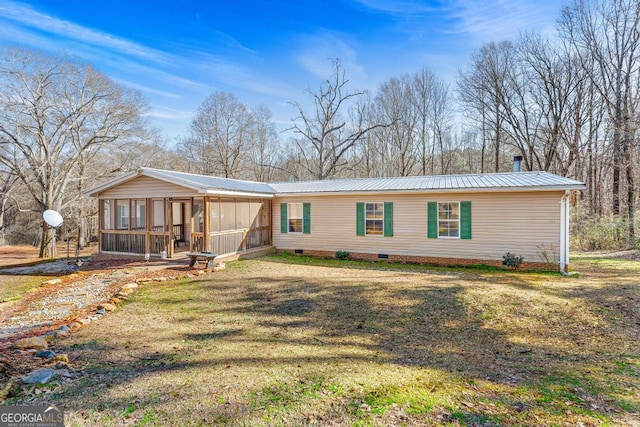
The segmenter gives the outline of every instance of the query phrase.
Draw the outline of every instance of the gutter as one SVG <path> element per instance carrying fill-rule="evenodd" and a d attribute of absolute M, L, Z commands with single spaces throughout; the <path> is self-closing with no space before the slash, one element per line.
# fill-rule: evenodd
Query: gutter
<path fill-rule="evenodd" d="M 570 191 L 566 190 L 560 201 L 560 251 L 559 268 L 562 275 L 571 275 L 567 272 L 569 264 L 569 215 L 570 217 L 569 208 L 569 201 Z"/>
<path fill-rule="evenodd" d="M 276 190 L 275 197 L 311 197 L 334 196 L 353 196 L 375 194 L 428 194 L 451 193 L 483 193 L 530 192 L 559 191 L 582 190 L 586 188 L 583 184 L 570 187 L 566 186 L 549 186 L 545 187 L 539 186 L 515 187 L 493 187 L 471 188 L 459 188 L 431 189 L 427 188 L 413 189 L 400 189 L 396 190 L 388 189 L 380 189 L 345 191 L 319 191 L 279 192 Z"/>

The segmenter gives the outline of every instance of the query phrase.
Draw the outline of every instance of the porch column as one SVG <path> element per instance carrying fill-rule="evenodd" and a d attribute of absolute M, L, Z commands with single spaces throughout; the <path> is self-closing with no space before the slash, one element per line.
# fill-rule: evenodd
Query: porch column
<path fill-rule="evenodd" d="M 152 199 L 148 198 L 145 201 L 145 254 L 151 254 L 151 233 L 150 235 L 152 220 L 153 222 L 152 209 Z"/>
<path fill-rule="evenodd" d="M 174 239 L 175 237 L 173 231 L 173 202 L 169 199 L 165 199 L 165 201 L 168 205 L 168 218 L 169 226 L 168 224 L 169 236 L 169 241 L 167 250 L 169 258 L 172 258 L 174 253 Z"/>
<path fill-rule="evenodd" d="M 203 251 L 208 251 L 210 246 L 210 227 L 209 200 L 209 196 L 203 196 L 203 214 L 204 218 L 203 231 L 204 236 L 203 237 Z"/>
<path fill-rule="evenodd" d="M 194 222 L 194 197 L 190 198 L 190 211 L 191 213 L 189 219 L 189 228 L 190 232 L 189 247 L 189 252 L 194 252 L 193 242 Z"/>
<path fill-rule="evenodd" d="M 567 190 L 561 199 L 560 214 L 560 251 L 559 268 L 561 273 L 565 273 L 568 272 L 569 262 L 569 219 L 570 213 L 569 200 L 570 192 Z"/>

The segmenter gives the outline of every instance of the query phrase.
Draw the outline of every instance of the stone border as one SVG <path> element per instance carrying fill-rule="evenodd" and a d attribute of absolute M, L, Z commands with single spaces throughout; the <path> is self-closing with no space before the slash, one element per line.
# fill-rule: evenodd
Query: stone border
<path fill-rule="evenodd" d="M 108 313 L 116 310 L 118 305 L 128 298 L 142 285 L 154 282 L 161 282 L 199 277 L 207 273 L 203 270 L 198 270 L 184 274 L 153 277 L 141 277 L 120 286 L 110 299 L 97 305 L 94 313 L 71 322 L 43 335 L 17 339 L 10 344 L 9 348 L 21 354 L 31 355 L 35 358 L 42 358 L 44 366 L 31 371 L 17 382 L 18 376 L 12 377 L 11 373 L 16 370 L 8 360 L 0 358 L 0 366 L 10 378 L 8 384 L 0 392 L 0 403 L 8 398 L 14 388 L 21 385 L 45 384 L 56 378 L 77 378 L 81 375 L 71 368 L 69 354 L 58 354 L 49 349 L 49 344 L 56 339 L 66 337 L 71 333 L 90 323 L 98 320 Z M 221 271 L 225 269 L 225 263 L 217 263 L 213 271 Z M 52 279 L 53 283 L 44 282 L 43 285 L 62 283 L 61 279 Z"/>

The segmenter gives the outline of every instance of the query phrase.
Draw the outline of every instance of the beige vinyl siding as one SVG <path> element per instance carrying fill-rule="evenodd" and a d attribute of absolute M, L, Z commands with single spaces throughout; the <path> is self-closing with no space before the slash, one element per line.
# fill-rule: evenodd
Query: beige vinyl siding
<path fill-rule="evenodd" d="M 198 195 L 197 191 L 153 178 L 144 176 L 140 176 L 99 194 L 99 198 L 141 198 L 164 197 L 173 197 L 196 196 Z"/>
<path fill-rule="evenodd" d="M 420 194 L 372 194 L 368 196 L 334 196 L 276 197 L 273 204 L 273 224 L 280 224 L 280 203 L 311 202 L 311 234 L 281 234 L 278 227 L 274 228 L 273 237 L 274 247 L 284 250 L 299 249 L 333 251 L 343 250 L 353 252 L 469 259 L 501 260 L 506 251 L 523 256 L 528 262 L 544 262 L 538 256 L 538 246 L 554 247 L 559 253 L 560 231 L 560 201 L 563 191 L 546 192 L 462 193 Z M 427 205 L 430 202 L 472 201 L 472 240 L 453 239 L 431 239 L 427 237 Z M 394 236 L 356 236 L 356 203 L 372 201 L 394 202 Z"/>

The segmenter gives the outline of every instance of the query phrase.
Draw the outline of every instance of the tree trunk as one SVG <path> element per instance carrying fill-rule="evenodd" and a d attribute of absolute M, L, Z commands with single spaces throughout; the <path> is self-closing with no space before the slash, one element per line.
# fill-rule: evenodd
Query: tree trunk
<path fill-rule="evenodd" d="M 8 199 L 7 198 L 3 198 L 1 199 L 0 208 L 0 247 L 6 245 L 6 235 L 5 216 L 5 212 Z"/>
<path fill-rule="evenodd" d="M 82 250 L 86 245 L 86 236 L 87 232 L 86 227 L 86 220 L 84 216 L 84 211 L 80 210 L 79 212 L 81 216 L 79 216 L 78 221 L 77 247 Z"/>
<path fill-rule="evenodd" d="M 44 220 L 42 223 L 42 238 L 40 243 L 40 247 L 39 258 L 52 258 L 56 257 L 57 253 L 56 248 L 56 229 L 49 227 L 47 223 Z"/>

